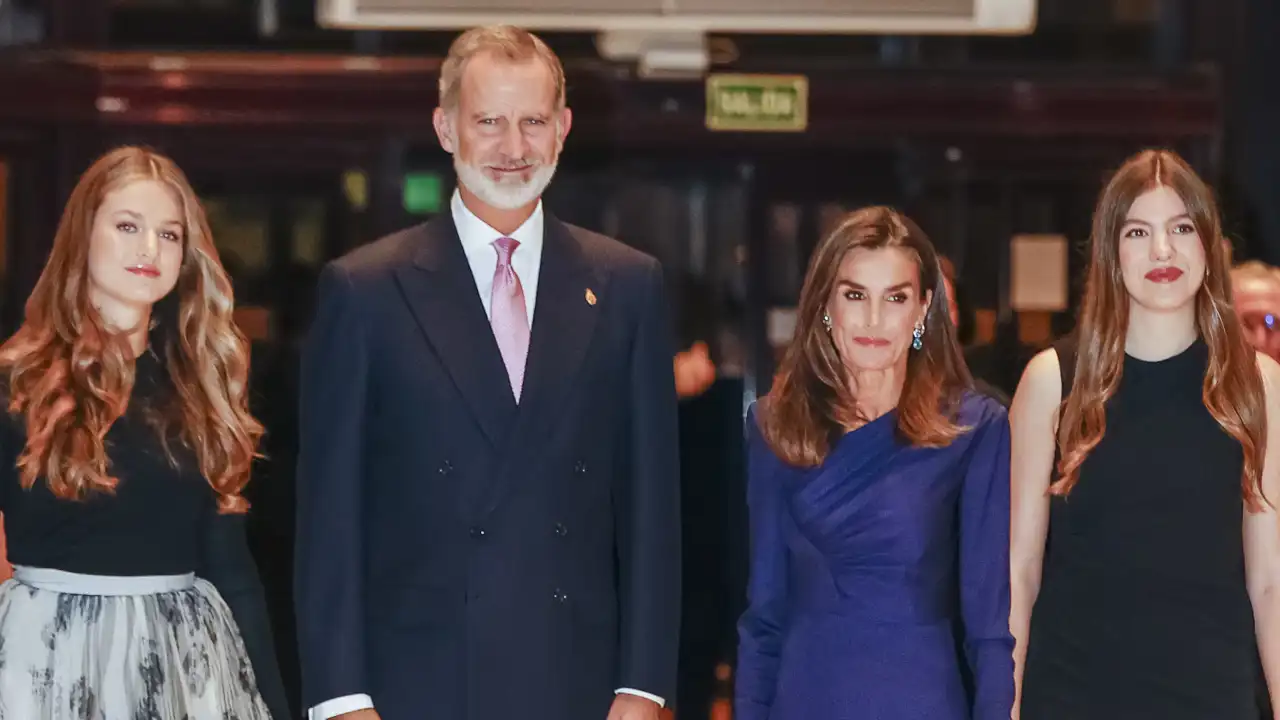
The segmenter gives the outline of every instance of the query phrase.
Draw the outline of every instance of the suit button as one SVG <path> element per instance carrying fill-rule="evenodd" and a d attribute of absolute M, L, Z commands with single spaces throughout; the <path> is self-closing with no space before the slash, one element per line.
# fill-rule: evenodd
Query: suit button
<path fill-rule="evenodd" d="M 446 460 L 439 467 L 437 472 L 441 475 L 446 475 L 450 473 L 453 469 L 452 463 Z"/>
<path fill-rule="evenodd" d="M 556 523 L 554 526 L 554 532 L 556 536 L 563 537 L 567 535 L 567 528 L 564 524 L 560 523 Z"/>
<path fill-rule="evenodd" d="M 566 603 L 568 600 L 568 595 L 560 589 L 556 589 L 553 593 L 553 599 L 560 603 Z"/>
<path fill-rule="evenodd" d="M 476 539 L 480 539 L 486 537 L 486 532 L 484 528 L 480 527 L 471 527 L 469 532 L 471 537 Z"/>
<path fill-rule="evenodd" d="M 582 461 L 578 461 L 575 465 L 575 472 L 579 474 L 585 474 L 587 470 L 586 464 Z"/>

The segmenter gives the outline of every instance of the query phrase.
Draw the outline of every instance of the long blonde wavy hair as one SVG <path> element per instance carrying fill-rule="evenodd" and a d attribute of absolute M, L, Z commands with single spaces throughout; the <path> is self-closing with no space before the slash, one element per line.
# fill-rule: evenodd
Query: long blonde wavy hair
<path fill-rule="evenodd" d="M 139 147 L 122 147 L 102 156 L 81 176 L 63 212 L 49 260 L 26 304 L 23 326 L 0 347 L 0 376 L 8 380 L 8 408 L 11 416 L 24 418 L 27 442 L 17 461 L 22 487 L 29 489 L 42 477 L 56 497 L 78 501 L 94 491 L 113 493 L 118 481 L 110 475 L 104 440 L 109 429 L 125 413 L 136 377 L 128 334 L 112 330 L 90 303 L 89 246 L 96 215 L 106 196 L 137 181 L 155 180 L 173 191 L 180 200 L 183 223 L 183 255 L 175 289 L 153 307 L 152 347 L 165 364 L 171 390 L 149 418 L 175 465 L 169 439 L 174 436 L 195 455 L 200 470 L 217 494 L 220 512 L 244 512 L 249 505 L 242 495 L 263 429 L 247 410 L 248 342 L 233 322 L 233 293 L 230 279 L 221 264 L 203 208 L 183 172 L 169 158 Z"/>

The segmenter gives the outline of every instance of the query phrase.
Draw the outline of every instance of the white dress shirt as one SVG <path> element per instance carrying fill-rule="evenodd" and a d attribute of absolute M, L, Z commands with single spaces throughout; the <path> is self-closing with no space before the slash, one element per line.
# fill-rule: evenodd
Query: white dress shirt
<path fill-rule="evenodd" d="M 484 222 L 468 209 L 456 190 L 451 200 L 451 214 L 486 314 L 491 318 L 491 293 L 498 257 L 494 241 L 504 236 Z M 544 215 L 541 200 L 530 217 L 509 236 L 519 243 L 512 255 L 512 266 L 520 280 L 525 299 L 527 315 L 532 327 L 542 254 L 544 230 Z M 308 711 L 308 720 L 328 720 L 340 715 L 374 707 L 372 698 L 366 694 L 354 694 L 323 702 Z M 666 701 L 661 697 L 631 688 L 619 688 L 614 692 L 636 695 L 664 706 Z"/>
<path fill-rule="evenodd" d="M 493 243 L 504 236 L 480 219 L 468 209 L 456 191 L 451 202 L 452 217 L 487 316 L 491 317 L 491 296 L 494 276 L 498 260 L 498 253 Z M 513 268 L 519 278 L 524 295 L 528 320 L 532 325 L 543 249 L 544 219 L 542 204 L 540 200 L 530 217 L 518 228 L 508 236 L 519 243 L 513 252 L 511 260 Z"/>

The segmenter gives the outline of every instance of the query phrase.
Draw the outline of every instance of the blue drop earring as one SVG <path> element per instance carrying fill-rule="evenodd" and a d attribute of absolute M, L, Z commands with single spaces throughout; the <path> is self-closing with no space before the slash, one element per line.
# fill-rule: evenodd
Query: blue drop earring
<path fill-rule="evenodd" d="M 924 332 L 924 324 L 922 323 L 917 323 L 913 330 L 912 335 L 913 338 L 911 344 L 912 349 L 917 350 L 922 349 L 923 345 L 922 337 Z"/>

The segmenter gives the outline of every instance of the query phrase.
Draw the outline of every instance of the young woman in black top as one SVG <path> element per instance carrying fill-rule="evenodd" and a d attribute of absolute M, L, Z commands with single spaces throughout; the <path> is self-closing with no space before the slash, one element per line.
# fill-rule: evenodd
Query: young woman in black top
<path fill-rule="evenodd" d="M 9 413 L 0 415 L 0 496 L 14 577 L 0 586 L 0 717 L 5 720 L 99 718 L 282 720 L 289 717 L 274 655 L 261 587 L 244 538 L 244 488 L 262 429 L 246 410 L 247 344 L 232 322 L 232 288 L 217 255 L 202 208 L 182 172 L 167 158 L 138 148 L 122 148 L 103 157 L 82 176 L 66 207 L 47 266 L 28 301 L 23 327 L 0 348 L 0 379 Z"/>
<path fill-rule="evenodd" d="M 1168 151 L 1147 151 L 1123 164 L 1103 192 L 1094 219 L 1090 265 L 1077 334 L 1031 360 L 1012 406 L 1012 629 L 1016 639 L 1022 720 L 1257 720 L 1261 681 L 1280 689 L 1280 471 L 1280 365 L 1249 347 L 1231 304 L 1228 258 L 1212 193 L 1183 160 Z"/>

